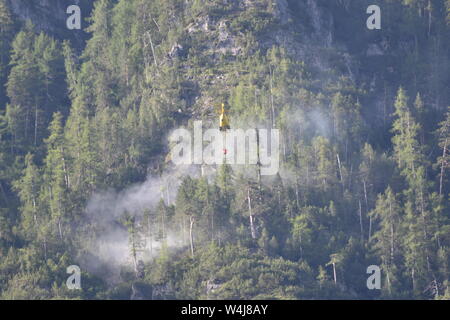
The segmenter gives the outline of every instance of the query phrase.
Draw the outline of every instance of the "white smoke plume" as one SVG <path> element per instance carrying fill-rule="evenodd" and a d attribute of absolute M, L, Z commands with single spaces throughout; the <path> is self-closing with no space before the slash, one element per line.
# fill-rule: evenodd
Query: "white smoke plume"
<path fill-rule="evenodd" d="M 136 184 L 120 191 L 112 190 L 107 190 L 93 194 L 86 207 L 86 213 L 97 236 L 88 246 L 87 253 L 83 258 L 85 269 L 92 273 L 105 276 L 109 282 L 115 283 L 120 277 L 119 273 L 121 266 L 132 266 L 129 244 L 129 235 L 125 227 L 120 224 L 120 218 L 127 213 L 140 219 L 145 209 L 154 209 L 162 199 L 166 205 L 174 204 L 179 186 L 184 176 L 200 177 L 198 176 L 206 176 L 210 182 L 217 173 L 217 166 L 197 165 L 178 165 L 165 170 L 161 176 L 148 176 L 145 182 Z M 285 124 L 292 132 L 293 128 L 299 128 L 296 139 L 308 131 L 311 136 L 321 135 L 326 136 L 330 135 L 329 119 L 318 110 L 309 110 L 305 112 L 300 109 L 291 113 Z M 252 179 L 257 179 L 257 169 L 255 165 L 231 165 L 235 175 L 240 175 Z M 175 231 L 167 230 L 166 244 L 170 248 L 183 246 L 183 241 L 180 234 Z M 284 183 L 293 184 L 293 173 L 287 168 L 282 166 L 280 175 Z M 245 128 L 267 128 L 267 124 L 251 124 L 234 121 L 235 128 L 241 124 Z M 269 185 L 274 182 L 275 177 L 263 177 L 263 183 Z M 155 256 L 161 244 L 154 240 L 152 246 Z M 283 141 L 289 145 L 292 141 Z"/>
<path fill-rule="evenodd" d="M 85 212 L 90 222 L 90 227 L 94 229 L 95 239 L 90 239 L 85 255 L 81 259 L 81 267 L 91 273 L 101 276 L 110 283 L 114 283 L 118 280 L 121 267 L 132 265 L 129 243 L 129 234 L 125 227 L 120 223 L 120 219 L 127 213 L 140 219 L 146 209 L 154 209 L 162 199 L 166 205 L 174 204 L 179 186 L 184 176 L 199 176 L 199 169 L 194 166 L 178 166 L 166 171 L 160 176 L 148 176 L 145 182 L 136 184 L 120 191 L 107 190 L 93 194 L 87 204 Z M 180 236 L 167 229 L 166 244 L 169 248 L 183 245 Z M 156 241 L 152 241 L 153 253 L 157 253 L 162 244 Z M 140 258 L 149 257 L 141 253 Z"/>

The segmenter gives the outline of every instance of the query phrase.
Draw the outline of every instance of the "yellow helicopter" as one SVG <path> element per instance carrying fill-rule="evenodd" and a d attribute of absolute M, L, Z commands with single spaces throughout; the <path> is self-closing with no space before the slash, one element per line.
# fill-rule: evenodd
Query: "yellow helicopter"
<path fill-rule="evenodd" d="M 219 127 L 220 131 L 225 131 L 230 129 L 230 124 L 228 116 L 226 114 L 225 108 L 225 104 L 223 103 L 222 102 L 221 109 L 219 120 Z"/>
<path fill-rule="evenodd" d="M 230 121 L 226 112 L 225 104 L 221 102 L 221 105 L 215 105 L 216 109 L 219 115 L 219 130 L 222 132 L 223 136 L 223 144 L 224 148 L 223 150 L 224 156 L 226 156 L 228 151 L 226 148 L 226 134 L 228 129 L 229 131 L 230 127 Z"/>

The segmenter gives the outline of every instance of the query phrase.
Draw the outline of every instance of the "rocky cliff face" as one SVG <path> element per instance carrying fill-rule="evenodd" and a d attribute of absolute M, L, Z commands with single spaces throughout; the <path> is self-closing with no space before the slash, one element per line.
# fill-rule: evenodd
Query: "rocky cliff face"
<path fill-rule="evenodd" d="M 66 6 L 63 1 L 55 0 L 41 0 L 37 1 L 17 0 L 8 0 L 9 6 L 15 15 L 22 21 L 31 20 L 38 29 L 47 31 L 54 32 L 65 27 L 66 11 Z M 74 4 L 79 4 L 81 0 L 73 0 Z"/>
<path fill-rule="evenodd" d="M 84 19 L 89 16 L 92 9 L 92 5 L 93 1 L 87 0 L 73 0 L 69 1 L 55 0 L 5 0 L 18 20 L 22 22 L 31 21 L 37 30 L 46 32 L 60 39 L 69 39 L 73 40 L 80 45 L 86 37 L 85 31 L 79 30 L 68 30 L 66 26 L 66 20 L 68 16 L 66 12 L 68 6 L 73 5 L 79 5 L 81 9 L 82 19 L 82 29 L 84 29 L 87 25 Z"/>
<path fill-rule="evenodd" d="M 262 1 L 256 0 L 234 1 L 224 0 L 222 1 L 232 8 L 223 14 L 215 15 L 201 13 L 185 24 L 185 39 L 181 39 L 176 43 L 171 43 L 166 53 L 169 60 L 179 56 L 185 56 L 193 38 L 203 47 L 198 50 L 200 55 L 209 56 L 213 61 L 223 56 L 229 56 L 235 59 L 259 50 L 266 50 L 274 46 L 283 47 L 289 55 L 300 61 L 304 62 L 322 74 L 321 79 L 328 79 L 330 66 L 329 49 L 339 44 L 334 35 L 334 19 L 330 9 L 323 5 L 323 0 L 274 0 L 271 4 L 271 9 L 261 5 Z M 29 20 L 35 25 L 36 29 L 44 31 L 60 40 L 70 39 L 79 52 L 83 51 L 84 41 L 89 37 L 83 30 L 68 30 L 66 26 L 67 15 L 66 10 L 69 5 L 75 4 L 80 6 L 82 17 L 82 29 L 88 26 L 86 19 L 91 13 L 94 1 L 90 0 L 73 0 L 69 1 L 57 0 L 6 0 L 17 19 L 23 23 Z M 242 24 L 252 23 L 249 19 L 258 15 L 258 20 L 266 22 L 271 26 L 260 31 L 255 38 L 255 42 L 248 51 L 248 39 L 246 31 L 238 31 Z M 350 66 L 352 60 L 345 47 L 341 45 L 341 50 L 331 62 L 340 61 L 345 65 L 344 72 L 353 74 Z M 219 78 L 205 79 L 205 87 L 214 84 L 220 87 L 228 86 L 230 79 L 225 74 Z M 205 105 L 210 104 L 206 96 Z M 241 25 L 235 23 L 239 18 Z"/>
<path fill-rule="evenodd" d="M 315 45 L 324 48 L 331 47 L 333 43 L 333 17 L 331 13 L 318 5 L 316 0 L 303 0 L 299 1 L 275 0 L 272 13 L 279 23 L 279 27 L 266 34 L 262 35 L 259 42 L 262 47 L 270 47 L 275 44 L 285 46 L 289 53 L 302 60 L 306 59 L 312 51 L 311 47 Z M 74 39 L 80 42 L 87 37 L 84 31 L 70 30 L 66 29 L 66 20 L 68 16 L 65 11 L 69 5 L 75 4 L 80 6 L 82 13 L 82 30 L 87 26 L 85 19 L 90 15 L 94 1 L 88 0 L 74 0 L 70 1 L 52 0 L 6 0 L 12 11 L 18 19 L 23 22 L 30 20 L 38 30 L 44 31 L 61 39 Z M 218 39 L 217 51 L 223 53 L 227 52 L 237 56 L 242 50 L 237 41 L 240 35 L 234 35 L 228 30 L 227 25 L 231 20 L 226 17 L 218 19 L 207 16 L 201 16 L 187 27 L 189 34 L 199 32 L 211 33 L 217 31 L 212 35 Z M 250 10 L 255 8 L 255 1 L 247 0 L 235 4 L 241 10 Z M 294 17 L 292 13 L 300 10 L 305 12 L 305 19 L 300 21 Z M 322 66 L 321 62 L 317 61 L 317 55 L 314 53 L 314 60 L 318 66 Z"/>
<path fill-rule="evenodd" d="M 354 58 L 350 53 L 345 43 L 335 37 L 335 20 L 330 7 L 324 6 L 324 2 L 319 0 L 273 0 L 271 8 L 261 7 L 261 1 L 249 0 L 231 3 L 233 7 L 224 14 L 217 15 L 199 14 L 186 27 L 186 37 L 197 43 L 201 43 L 201 55 L 215 61 L 226 55 L 231 62 L 243 56 L 250 56 L 258 51 L 265 51 L 275 46 L 285 49 L 289 56 L 298 61 L 303 61 L 309 68 L 313 70 L 320 82 L 319 86 L 323 86 L 343 75 L 354 81 L 358 81 Z M 234 75 L 225 73 L 220 75 L 203 75 L 205 81 L 200 81 L 200 91 L 207 92 L 211 86 L 216 87 L 215 92 L 228 87 L 233 83 Z M 250 43 L 247 30 L 241 25 L 248 21 L 262 21 L 266 23 L 260 32 L 252 29 L 252 33 L 255 37 L 254 42 Z M 189 43 L 183 46 L 175 42 L 168 53 L 169 57 L 182 54 L 181 48 L 188 47 Z M 206 109 L 214 98 L 204 94 L 200 103 Z M 339 74 L 331 73 L 332 69 L 336 69 L 336 64 L 340 65 Z"/>
<path fill-rule="evenodd" d="M 364 24 L 368 16 L 365 11 L 370 1 L 364 0 L 353 3 L 342 1 L 306 0 L 273 0 L 270 8 L 260 8 L 261 1 L 253 0 L 238 1 L 222 0 L 222 2 L 232 6 L 232 10 L 220 15 L 200 14 L 185 23 L 185 38 L 176 43 L 171 43 L 166 53 L 169 59 L 187 54 L 191 39 L 198 39 L 202 46 L 199 52 L 214 59 L 226 55 L 236 58 L 249 53 L 246 49 L 245 33 L 236 30 L 235 22 L 239 18 L 243 21 L 254 14 L 270 13 L 259 19 L 272 20 L 272 25 L 258 34 L 253 47 L 254 51 L 268 49 L 275 45 L 285 48 L 289 55 L 315 69 L 324 84 L 331 78 L 344 76 L 354 83 L 366 83 L 374 97 L 379 96 L 385 86 L 384 79 L 390 79 L 394 82 L 398 82 L 396 70 L 401 62 L 401 57 L 412 50 L 411 39 L 400 39 L 398 46 L 389 39 L 389 31 L 368 31 Z M 55 0 L 6 0 L 17 18 L 23 22 L 31 20 L 38 30 L 43 30 L 59 39 L 71 39 L 80 52 L 88 35 L 83 30 L 68 30 L 66 26 L 66 10 L 68 5 L 75 4 L 79 5 L 82 11 L 82 29 L 87 27 L 86 19 L 90 14 L 95 0 L 73 0 L 69 1 Z M 228 79 L 225 74 L 221 79 L 212 79 L 214 84 L 227 83 Z M 377 69 L 366 68 L 361 72 L 363 65 L 376 65 Z M 331 74 L 330 69 L 339 70 Z M 370 103 L 380 104 L 374 100 Z"/>

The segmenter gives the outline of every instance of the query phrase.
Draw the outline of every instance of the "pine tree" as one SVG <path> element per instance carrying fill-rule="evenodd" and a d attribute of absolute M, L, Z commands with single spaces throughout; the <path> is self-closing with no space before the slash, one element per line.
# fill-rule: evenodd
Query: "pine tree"
<path fill-rule="evenodd" d="M 319 288 L 322 289 L 326 284 L 329 280 L 329 278 L 325 270 L 322 266 L 319 266 L 319 272 L 317 278 L 318 283 L 319 281 Z"/>
<path fill-rule="evenodd" d="M 234 194 L 233 189 L 230 187 L 233 183 L 233 178 L 232 174 L 233 174 L 231 166 L 226 164 L 222 164 L 219 169 L 218 174 L 216 178 L 216 185 L 220 194 L 220 198 L 223 204 L 223 210 L 228 211 L 230 207 Z"/>
<path fill-rule="evenodd" d="M 14 183 L 15 190 L 17 191 L 21 201 L 21 206 L 20 210 L 22 215 L 21 220 L 24 239 L 33 239 L 37 237 L 38 229 L 41 223 L 42 214 L 39 202 L 39 194 L 42 182 L 39 170 L 33 161 L 33 157 L 29 152 L 25 158 L 25 167 L 22 178 Z"/>
<path fill-rule="evenodd" d="M 42 90 L 38 67 L 35 62 L 33 51 L 35 37 L 32 24 L 27 24 L 24 30 L 18 33 L 12 45 L 11 65 L 12 65 L 11 71 L 8 77 L 7 88 L 7 92 L 12 108 L 17 108 L 19 112 L 16 117 L 10 116 L 9 123 L 13 122 L 15 128 L 14 132 L 10 132 L 14 137 L 14 148 L 18 147 L 20 149 L 23 145 L 28 144 L 34 140 L 37 144 L 37 128 L 36 124 L 39 120 L 40 111 L 39 104 Z"/>
<path fill-rule="evenodd" d="M 153 257 L 153 244 L 156 237 L 155 238 L 155 233 L 156 218 L 155 214 L 152 210 L 148 209 L 145 209 L 143 213 L 142 220 L 142 228 L 143 238 L 145 239 L 145 243 L 146 243 L 149 250 L 150 259 L 154 258 Z"/>
<path fill-rule="evenodd" d="M 327 266 L 331 265 L 333 269 L 333 277 L 335 285 L 337 285 L 338 281 L 337 275 L 338 273 L 338 269 L 340 269 L 341 265 L 342 262 L 344 257 L 343 257 L 342 253 L 335 253 L 330 255 L 330 261 L 325 265 Z"/>
<path fill-rule="evenodd" d="M 447 0 L 445 4 L 447 12 L 447 24 L 449 24 L 450 26 L 450 0 Z"/>
<path fill-rule="evenodd" d="M 313 146 L 315 163 L 317 172 L 316 177 L 318 183 L 323 191 L 327 191 L 331 189 L 334 185 L 336 176 L 335 167 L 333 159 L 335 159 L 332 148 L 329 141 L 324 137 L 319 136 L 313 140 Z"/>
<path fill-rule="evenodd" d="M 298 245 L 300 255 L 300 259 L 303 259 L 305 254 L 305 250 L 309 249 L 310 244 L 312 239 L 312 232 L 310 227 L 310 223 L 309 218 L 310 220 L 309 211 L 306 207 L 302 212 L 302 213 L 294 218 L 292 222 L 292 230 L 291 232 L 293 239 L 294 244 Z"/>
<path fill-rule="evenodd" d="M 396 120 L 394 121 L 392 130 L 395 134 L 392 140 L 394 147 L 394 153 L 399 167 L 402 171 L 402 173 L 410 182 L 415 178 L 419 166 L 422 165 L 422 158 L 421 149 L 417 138 L 420 127 L 415 121 L 408 107 L 408 98 L 403 88 L 399 88 L 395 104 L 395 110 L 394 115 L 396 116 Z"/>
<path fill-rule="evenodd" d="M 448 179 L 445 174 L 450 165 L 450 162 L 448 158 L 450 154 L 450 106 L 449 110 L 446 114 L 445 120 L 440 123 L 439 128 L 437 132 L 438 140 L 438 146 L 442 149 L 442 153 L 440 157 L 438 157 L 437 161 L 436 166 L 439 171 L 439 195 L 443 195 L 450 190 L 444 190 L 444 182 Z"/>
<path fill-rule="evenodd" d="M 66 113 L 64 101 L 65 89 L 63 57 L 58 43 L 53 39 L 43 33 L 34 35 L 33 25 L 28 22 L 24 29 L 18 33 L 12 44 L 11 69 L 6 86 L 11 106 L 20 110 L 20 116 L 16 119 L 10 119 L 18 125 L 18 130 L 14 132 L 15 140 L 14 145 L 18 145 L 19 150 L 32 145 L 36 147 L 40 145 L 53 112 L 58 111 Z"/>
<path fill-rule="evenodd" d="M 10 56 L 9 54 L 11 47 L 11 43 L 13 39 L 14 35 L 15 27 L 15 23 L 12 15 L 7 5 L 5 0 L 0 0 L 0 83 L 4 84 L 7 77 L 9 60 Z M 6 103 L 4 87 L 2 85 L 0 88 L 0 107 Z"/>
<path fill-rule="evenodd" d="M 201 204 L 195 196 L 197 189 L 197 184 L 195 180 L 188 176 L 189 177 L 184 178 L 179 188 L 176 201 L 176 210 L 183 220 L 184 224 L 184 216 L 188 217 L 189 232 L 189 240 L 191 256 L 194 257 L 194 225 L 200 217 L 202 209 Z"/>
<path fill-rule="evenodd" d="M 395 135 L 392 139 L 394 146 L 394 155 L 402 174 L 406 180 L 407 186 L 404 192 L 405 196 L 405 220 L 406 224 L 405 249 L 405 254 L 406 264 L 409 271 L 412 283 L 413 290 L 416 294 L 427 285 L 435 277 L 432 269 L 432 261 L 433 257 L 436 253 L 432 240 L 432 236 L 437 228 L 438 221 L 435 216 L 431 214 L 431 207 L 429 189 L 431 184 L 426 180 L 424 157 L 422 153 L 423 149 L 418 140 L 418 135 L 420 127 L 416 122 L 408 108 L 407 103 L 408 99 L 404 90 L 400 87 L 395 104 L 396 111 L 395 112 L 396 119 L 393 125 L 393 131 Z"/>
<path fill-rule="evenodd" d="M 145 246 L 145 241 L 142 235 L 142 227 L 138 223 L 135 216 L 131 215 L 126 211 L 121 220 L 123 224 L 127 229 L 129 236 L 129 244 L 130 256 L 131 256 L 136 276 L 138 276 L 139 270 L 139 255 L 142 251 Z"/>
<path fill-rule="evenodd" d="M 43 176 L 43 183 L 41 193 L 42 201 L 45 201 L 48 209 L 52 225 L 57 228 L 57 233 L 60 239 L 64 240 L 66 227 L 71 215 L 67 194 L 68 189 L 70 185 L 70 177 L 67 168 L 65 146 L 66 146 L 63 133 L 62 118 L 61 113 L 55 113 L 49 128 L 50 135 L 45 141 L 47 148 L 47 155 L 44 161 L 45 164 Z"/>
<path fill-rule="evenodd" d="M 114 61 L 111 56 L 108 49 L 111 42 L 111 12 L 112 4 L 110 0 L 102 0 L 95 2 L 91 17 L 87 20 L 92 24 L 85 30 L 93 35 L 87 43 L 82 57 L 88 61 L 83 65 L 81 78 L 86 83 L 91 84 L 90 93 L 93 99 L 92 103 L 100 110 L 116 105 L 115 89 L 115 85 L 112 62 Z"/>
<path fill-rule="evenodd" d="M 375 242 L 374 246 L 377 251 L 382 263 L 382 268 L 385 272 L 386 286 L 388 294 L 392 295 L 396 289 L 400 287 L 398 272 L 402 253 L 402 241 L 404 234 L 402 228 L 402 213 L 395 195 L 390 187 L 388 187 L 384 194 L 379 195 L 374 209 L 369 215 L 378 223 L 379 229 L 374 232 L 373 238 Z"/>
<path fill-rule="evenodd" d="M 341 147 L 340 149 L 345 157 L 344 159 L 347 161 L 351 151 L 349 148 L 354 148 L 359 149 L 360 138 L 361 134 L 362 120 L 360 114 L 361 107 L 359 103 L 355 103 L 351 97 L 342 95 L 341 93 L 336 93 L 333 97 L 332 101 L 333 123 L 333 131 L 336 140 L 340 143 Z"/>
<path fill-rule="evenodd" d="M 414 113 L 413 111 L 414 116 L 421 125 L 422 125 L 420 129 L 418 134 L 419 136 L 419 140 L 421 145 L 425 145 L 425 134 L 427 130 L 423 127 L 426 123 L 426 111 L 423 100 L 422 99 L 420 93 L 417 93 L 416 98 L 414 102 Z"/>
<path fill-rule="evenodd" d="M 89 118 L 88 112 L 85 106 L 77 97 L 71 109 L 71 113 L 67 121 L 65 128 L 65 139 L 67 143 L 67 152 L 70 163 L 70 174 L 72 177 L 69 187 L 76 192 L 81 192 L 86 198 L 94 188 L 96 184 L 99 171 L 98 157 L 96 151 L 97 145 L 95 142 L 94 130 L 92 126 L 92 122 Z"/>

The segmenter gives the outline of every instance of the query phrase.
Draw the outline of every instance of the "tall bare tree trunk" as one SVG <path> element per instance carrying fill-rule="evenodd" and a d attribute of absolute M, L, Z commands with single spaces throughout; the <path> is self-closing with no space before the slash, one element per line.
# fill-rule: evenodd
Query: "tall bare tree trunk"
<path fill-rule="evenodd" d="M 193 259 L 194 256 L 194 245 L 193 232 L 193 228 L 194 222 L 195 220 L 193 216 L 190 216 L 190 227 L 189 231 L 190 241 L 191 255 Z"/>
<path fill-rule="evenodd" d="M 158 65 L 155 52 L 152 39 L 151 36 L 150 31 L 147 31 L 147 35 L 149 40 L 152 52 L 152 53 L 154 60 L 155 66 L 158 67 Z"/>
<path fill-rule="evenodd" d="M 250 225 L 251 235 L 252 239 L 256 239 L 256 234 L 254 224 L 254 219 L 252 209 L 250 193 L 250 189 L 248 189 L 248 201 L 249 213 Z"/>
<path fill-rule="evenodd" d="M 44 257 L 46 261 L 47 259 L 47 242 L 45 236 L 43 241 L 44 253 Z"/>
<path fill-rule="evenodd" d="M 390 222 L 390 233 L 391 231 L 390 240 L 390 246 L 391 244 L 390 253 L 391 257 L 390 258 L 390 265 L 394 263 L 394 228 L 392 218 L 392 204 L 393 203 L 389 202 L 389 206 L 390 218 L 389 216 Z"/>
<path fill-rule="evenodd" d="M 214 222 L 214 211 L 212 211 L 211 214 L 211 241 L 214 242 L 215 237 Z"/>
<path fill-rule="evenodd" d="M 257 129 L 255 129 L 256 133 L 257 147 L 257 169 L 258 183 L 259 189 L 261 192 L 261 170 L 260 153 L 260 143 L 259 130 Z"/>
<path fill-rule="evenodd" d="M 442 157 L 441 166 L 440 177 L 440 181 L 439 194 L 442 195 L 443 185 L 443 179 L 445 168 L 447 148 L 447 140 L 446 138 L 444 145 L 444 147 Z"/>
<path fill-rule="evenodd" d="M 61 223 L 61 218 L 58 218 L 58 227 L 60 239 L 63 240 L 62 228 Z"/>
<path fill-rule="evenodd" d="M 34 132 L 35 130 L 34 135 L 34 144 L 36 147 L 37 143 L 37 139 L 38 117 L 38 110 L 37 105 L 36 103 L 35 110 L 35 125 Z"/>
<path fill-rule="evenodd" d="M 363 185 L 365 201 L 366 209 L 366 213 L 370 212 L 369 211 L 368 205 L 368 201 L 366 185 L 365 179 L 363 179 Z M 368 240 L 369 242 L 371 238 L 372 220 L 371 216 L 369 216 L 369 227 Z"/>
<path fill-rule="evenodd" d="M 272 128 L 275 128 L 275 114 L 274 105 L 273 88 L 273 74 L 271 66 L 269 66 L 270 70 L 270 93 L 272 117 Z"/>
<path fill-rule="evenodd" d="M 342 173 L 341 164 L 340 158 L 338 153 L 337 155 L 338 166 L 339 168 L 340 179 L 343 189 L 345 189 Z"/>
<path fill-rule="evenodd" d="M 359 199 L 359 218 L 360 226 L 361 240 L 364 241 L 363 225 L 362 218 L 362 209 L 361 202 Z"/>
<path fill-rule="evenodd" d="M 334 261 L 332 264 L 333 268 L 333 274 L 335 286 L 337 284 L 337 280 L 336 269 Z"/>
<path fill-rule="evenodd" d="M 386 275 L 387 285 L 389 293 L 391 294 L 391 285 L 390 276 L 390 272 L 389 269 Z"/>

